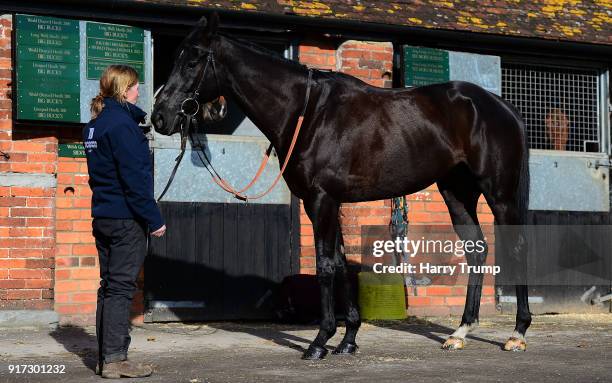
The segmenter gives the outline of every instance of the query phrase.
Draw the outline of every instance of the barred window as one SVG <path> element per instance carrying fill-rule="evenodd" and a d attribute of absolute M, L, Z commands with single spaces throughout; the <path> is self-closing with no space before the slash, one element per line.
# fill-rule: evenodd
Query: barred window
<path fill-rule="evenodd" d="M 601 146 L 598 111 L 599 78 L 597 69 L 574 69 L 543 66 L 503 63 L 502 68 L 502 96 L 519 110 L 527 126 L 530 148 L 535 149 L 563 150 L 577 152 L 600 152 Z"/>

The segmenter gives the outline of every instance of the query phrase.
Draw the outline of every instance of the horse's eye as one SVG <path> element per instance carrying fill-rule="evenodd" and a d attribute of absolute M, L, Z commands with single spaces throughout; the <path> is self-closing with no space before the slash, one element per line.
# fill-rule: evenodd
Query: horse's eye
<path fill-rule="evenodd" d="M 193 68 L 197 65 L 198 61 L 194 60 L 189 62 L 188 61 L 187 66 L 189 68 Z"/>

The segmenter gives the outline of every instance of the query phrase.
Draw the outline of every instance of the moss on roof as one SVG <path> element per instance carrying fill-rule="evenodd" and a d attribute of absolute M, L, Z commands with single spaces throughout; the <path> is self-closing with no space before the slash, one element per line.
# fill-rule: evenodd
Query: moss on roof
<path fill-rule="evenodd" d="M 302 17 L 329 18 L 439 29 L 470 31 L 505 35 L 536 37 L 548 39 L 605 44 L 612 44 L 612 0 L 534 0 L 530 1 L 518 0 L 420 0 L 386 1 L 336 0 L 306 1 L 282 0 L 269 1 L 257 0 L 138 0 L 145 2 L 184 5 L 203 8 L 284 15 L 295 15 Z"/>

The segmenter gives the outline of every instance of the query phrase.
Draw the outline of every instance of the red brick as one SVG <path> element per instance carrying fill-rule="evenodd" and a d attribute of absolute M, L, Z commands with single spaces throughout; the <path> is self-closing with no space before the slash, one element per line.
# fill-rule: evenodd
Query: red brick
<path fill-rule="evenodd" d="M 484 296 L 493 295 L 495 294 L 495 290 L 493 286 L 483 286 L 482 291 L 482 295 Z"/>
<path fill-rule="evenodd" d="M 27 218 L 27 226 L 30 227 L 52 227 L 54 222 L 52 218 Z"/>
<path fill-rule="evenodd" d="M 97 251 L 96 246 L 92 244 L 90 245 L 86 245 L 76 244 L 78 245 L 73 245 L 73 249 L 72 250 L 74 255 L 97 255 Z"/>
<path fill-rule="evenodd" d="M 61 173 L 63 174 L 58 174 L 57 178 L 58 186 L 59 188 L 59 185 L 72 185 L 74 180 L 74 176 L 73 174 L 65 173 Z"/>
<path fill-rule="evenodd" d="M 11 227 L 20 226 L 25 226 L 26 222 L 25 218 L 0 218 L 0 226 L 7 226 Z M 0 247 L 2 247 L 1 244 Z"/>
<path fill-rule="evenodd" d="M 43 208 L 25 208 L 15 207 L 10 209 L 10 216 L 13 217 L 44 217 L 44 212 Z"/>
<path fill-rule="evenodd" d="M 313 235 L 313 230 L 312 225 L 301 225 L 300 228 L 300 235 Z"/>
<path fill-rule="evenodd" d="M 411 315 L 424 316 L 447 316 L 451 314 L 450 308 L 443 306 L 428 306 L 424 307 L 413 307 L 408 309 L 408 311 Z"/>
<path fill-rule="evenodd" d="M 95 266 L 98 264 L 96 262 L 97 258 L 92 256 L 93 257 L 80 257 L 80 261 L 79 265 L 82 267 L 90 267 Z"/>
<path fill-rule="evenodd" d="M 55 260 L 50 258 L 42 258 L 36 259 L 28 258 L 30 259 L 26 259 L 26 268 L 34 269 L 37 268 L 41 268 L 48 269 L 53 268 L 55 264 Z"/>
<path fill-rule="evenodd" d="M 312 236 L 301 236 L 300 238 L 300 242 L 301 246 L 313 246 L 314 244 L 314 237 Z"/>
<path fill-rule="evenodd" d="M 57 154 L 53 153 L 38 153 L 34 154 L 28 154 L 28 162 L 41 162 L 45 163 L 52 162 L 56 161 L 57 157 Z"/>
<path fill-rule="evenodd" d="M 79 233 L 73 232 L 58 232 L 56 235 L 57 242 L 60 243 L 80 243 L 81 241 Z"/>
<path fill-rule="evenodd" d="M 80 290 L 83 291 L 97 291 L 100 285 L 100 281 L 98 277 L 97 279 L 81 280 L 78 281 Z"/>
<path fill-rule="evenodd" d="M 10 236 L 13 237 L 41 237 L 42 235 L 42 229 L 40 228 L 10 228 Z"/>
<path fill-rule="evenodd" d="M 26 260 L 24 259 L 6 259 L 2 258 L 4 259 L 0 259 L 0 269 L 7 268 L 5 269 L 25 268 L 26 266 Z"/>
<path fill-rule="evenodd" d="M 51 279 L 51 269 L 13 269 L 8 273 L 12 279 Z"/>
<path fill-rule="evenodd" d="M 56 258 L 56 265 L 59 267 L 77 267 L 79 264 L 79 258 L 77 257 L 60 257 Z"/>
<path fill-rule="evenodd" d="M 446 303 L 449 305 L 457 305 L 464 306 L 465 304 L 465 297 L 446 297 Z"/>
<path fill-rule="evenodd" d="M 92 303 L 97 301 L 97 296 L 95 292 L 92 292 L 88 293 L 79 293 L 73 294 L 72 298 L 72 302 L 77 303 Z"/>
<path fill-rule="evenodd" d="M 447 296 L 452 294 L 452 292 L 451 287 L 447 286 L 428 286 L 426 290 L 426 295 L 429 296 Z"/>
<path fill-rule="evenodd" d="M 89 304 L 81 303 L 83 304 L 71 305 L 56 305 L 56 311 L 60 314 L 67 314 L 65 315 L 74 314 L 82 314 L 95 313 L 96 309 L 96 304 Z"/>
<path fill-rule="evenodd" d="M 307 247 L 301 247 L 300 254 L 301 257 L 305 257 L 314 256 L 315 254 L 315 249 L 313 246 L 309 246 Z"/>
<path fill-rule="evenodd" d="M 44 197 L 53 197 L 55 189 L 53 188 L 38 188 L 16 187 L 12 187 L 13 195 L 18 196 Z"/>
<path fill-rule="evenodd" d="M 81 166 L 81 164 L 76 162 L 58 162 L 58 167 L 57 169 L 59 173 L 76 173 L 80 172 Z"/>
<path fill-rule="evenodd" d="M 24 299 L 41 299 L 41 290 L 25 290 L 21 289 L 19 290 L 8 290 L 7 293 L 7 299 L 11 300 Z"/>
<path fill-rule="evenodd" d="M 306 63 L 311 66 L 323 66 L 328 64 L 327 58 L 326 56 L 310 54 L 300 54 L 300 62 L 305 63 Z"/>
<path fill-rule="evenodd" d="M 443 212 L 448 213 L 448 209 L 446 205 L 443 203 L 439 203 L 431 202 L 426 204 L 425 203 L 426 209 L 427 211 L 434 212 Z"/>
<path fill-rule="evenodd" d="M 42 279 L 33 279 L 31 280 L 25 280 L 26 286 L 24 287 L 29 288 L 52 288 L 54 283 L 53 280 L 49 279 L 48 280 Z"/>
<path fill-rule="evenodd" d="M 18 280 L 9 279 L 5 280 L 0 280 L 0 289 L 13 289 L 24 288 L 25 286 L 25 280 Z"/>
<path fill-rule="evenodd" d="M 300 267 L 303 268 L 311 268 L 316 266 L 316 261 L 314 257 L 300 257 Z"/>
<path fill-rule="evenodd" d="M 99 279 L 100 273 L 99 269 L 97 268 L 80 268 L 76 269 L 71 269 L 71 280 L 92 279 Z"/>
<path fill-rule="evenodd" d="M 44 143 L 35 142 L 27 141 L 14 141 L 13 144 L 13 150 L 17 152 L 46 152 L 46 144 Z"/>
<path fill-rule="evenodd" d="M 43 257 L 45 249 L 39 249 L 41 248 L 35 249 L 19 249 L 13 248 L 11 249 L 10 250 L 10 255 L 12 258 L 16 258 Z"/>
<path fill-rule="evenodd" d="M 91 208 L 91 199 L 89 198 L 75 198 L 73 201 L 74 207 L 77 208 L 87 208 L 87 209 Z"/>
<path fill-rule="evenodd" d="M 80 282 L 78 281 L 64 280 L 56 280 L 54 288 L 56 292 L 66 292 L 79 291 L 80 289 Z"/>
<path fill-rule="evenodd" d="M 51 198 L 28 198 L 26 202 L 28 207 L 53 207 L 53 199 Z"/>
<path fill-rule="evenodd" d="M 71 231 L 73 228 L 73 221 L 58 220 L 57 222 L 56 220 L 56 230 L 59 231 Z"/>
<path fill-rule="evenodd" d="M 56 218 L 59 220 L 72 220 L 81 218 L 82 213 L 82 209 L 58 209 L 56 213 Z"/>
<path fill-rule="evenodd" d="M 22 197 L 0 197 L 0 206 L 17 207 L 25 207 L 26 205 L 26 198 Z"/>

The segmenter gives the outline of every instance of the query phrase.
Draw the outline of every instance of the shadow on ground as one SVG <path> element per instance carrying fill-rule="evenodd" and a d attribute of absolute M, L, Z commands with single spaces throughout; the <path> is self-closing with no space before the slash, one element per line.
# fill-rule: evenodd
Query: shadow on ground
<path fill-rule="evenodd" d="M 96 337 L 93 335 L 88 333 L 84 328 L 77 326 L 61 326 L 49 333 L 49 334 L 53 339 L 64 347 L 66 351 L 78 356 L 81 360 L 84 366 L 93 371 L 94 371 L 97 363 L 97 344 Z"/>

